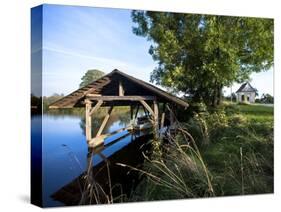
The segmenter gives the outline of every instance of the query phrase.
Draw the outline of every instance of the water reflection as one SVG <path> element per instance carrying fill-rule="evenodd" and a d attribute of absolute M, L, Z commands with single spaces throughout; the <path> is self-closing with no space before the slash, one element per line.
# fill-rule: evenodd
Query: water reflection
<path fill-rule="evenodd" d="M 123 163 L 132 166 L 141 168 L 144 160 L 142 152 L 147 152 L 151 145 L 147 142 L 152 136 L 143 132 L 139 134 L 130 134 L 120 139 L 110 141 L 101 146 L 91 149 L 89 147 L 86 161 L 87 165 L 86 170 L 79 176 L 53 194 L 52 193 L 52 198 L 65 204 L 65 205 L 90 204 L 102 204 L 127 201 L 127 199 L 131 194 L 140 179 L 138 173 L 132 171 L 127 168 L 116 165 L 118 163 Z"/>
<path fill-rule="evenodd" d="M 126 168 L 118 166 L 115 163 L 123 163 L 137 167 L 142 166 L 143 160 L 142 151 L 146 151 L 150 145 L 146 145 L 152 136 L 148 133 L 132 134 L 126 131 L 116 134 L 105 139 L 104 146 L 99 147 L 99 149 L 89 149 L 85 137 L 85 122 L 83 110 L 70 111 L 53 111 L 44 115 L 42 121 L 42 136 L 43 144 L 42 148 L 43 199 L 43 205 L 48 207 L 55 206 L 66 205 L 89 204 L 115 202 L 122 202 L 125 198 L 129 196 L 137 182 L 139 177 L 136 172 L 131 172 Z M 129 109 L 123 109 L 123 111 L 118 110 L 114 111 L 105 129 L 105 133 L 109 133 L 126 126 L 130 123 L 130 113 Z M 96 132 L 105 114 L 100 113 L 93 116 L 93 132 Z M 37 120 L 40 120 L 40 116 L 32 118 L 32 126 L 36 126 Z M 94 193 L 93 187 L 96 189 Z"/>

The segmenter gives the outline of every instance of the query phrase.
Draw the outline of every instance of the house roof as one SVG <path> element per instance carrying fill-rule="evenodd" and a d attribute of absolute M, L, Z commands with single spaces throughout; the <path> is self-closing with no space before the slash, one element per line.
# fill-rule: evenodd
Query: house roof
<path fill-rule="evenodd" d="M 83 87 L 78 89 L 66 96 L 50 105 L 49 108 L 63 108 L 84 107 L 84 101 L 87 95 L 118 96 L 118 90 L 119 82 L 121 81 L 125 91 L 125 96 L 152 96 L 156 97 L 159 102 L 168 102 L 176 104 L 186 108 L 189 106 L 188 103 L 183 100 L 182 99 L 164 91 L 153 85 L 136 78 L 135 78 L 116 69 L 115 70 Z M 115 101 L 113 105 L 130 105 L 131 101 L 125 101 L 119 102 Z M 104 103 L 103 106 L 107 106 Z"/>
<path fill-rule="evenodd" d="M 243 83 L 240 87 L 236 92 L 236 93 L 243 92 L 256 92 L 257 90 L 251 86 L 249 82 L 244 82 L 246 83 Z"/>

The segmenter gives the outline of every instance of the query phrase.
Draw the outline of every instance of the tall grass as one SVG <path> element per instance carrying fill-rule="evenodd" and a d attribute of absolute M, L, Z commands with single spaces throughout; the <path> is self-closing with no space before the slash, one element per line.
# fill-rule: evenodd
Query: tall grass
<path fill-rule="evenodd" d="M 159 140 L 154 140 L 153 142 L 154 146 L 153 153 L 149 159 L 145 154 L 144 156 L 146 161 L 144 169 L 140 169 L 119 163 L 120 166 L 128 167 L 145 175 L 145 182 L 138 186 L 138 189 L 131 198 L 135 201 L 140 200 L 160 200 L 174 198 L 178 199 L 183 198 L 190 198 L 215 196 L 215 192 L 212 183 L 212 177 L 194 139 L 185 126 L 176 120 L 177 136 L 167 133 L 164 138 L 167 143 L 161 145 Z M 205 133 L 207 129 L 200 129 L 201 133 Z M 206 126 L 202 123 L 201 127 Z"/>
<path fill-rule="evenodd" d="M 132 197 L 132 201 L 145 200 L 155 200 L 172 199 L 206 197 L 250 194 L 269 193 L 273 193 L 273 128 L 270 117 L 263 117 L 270 123 L 258 122 L 256 121 L 263 119 L 259 116 L 270 113 L 266 107 L 264 113 L 259 106 L 255 116 L 255 107 L 247 106 L 247 110 L 241 105 L 238 107 L 231 105 L 232 108 L 223 108 L 217 111 L 197 113 L 188 121 L 184 123 L 177 122 L 177 134 L 171 134 L 167 133 L 164 144 L 159 141 L 154 141 L 156 148 L 155 147 L 150 158 L 146 156 L 146 161 L 143 169 L 138 169 L 134 167 L 129 167 L 133 170 L 140 172 L 144 176 L 144 180 L 140 183 Z M 125 164 L 118 164 L 122 166 L 128 166 Z M 247 116 L 251 112 L 251 117 Z"/>

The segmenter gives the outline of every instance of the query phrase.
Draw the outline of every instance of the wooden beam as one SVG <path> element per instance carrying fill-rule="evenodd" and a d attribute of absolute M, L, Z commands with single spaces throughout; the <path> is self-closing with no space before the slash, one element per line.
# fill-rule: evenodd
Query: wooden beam
<path fill-rule="evenodd" d="M 140 100 L 141 104 L 149 111 L 152 116 L 156 116 L 155 115 L 153 111 L 149 105 L 143 100 Z"/>
<path fill-rule="evenodd" d="M 155 137 L 158 138 L 159 136 L 159 114 L 158 103 L 157 101 L 153 101 L 154 109 L 154 121 L 155 133 Z"/>
<path fill-rule="evenodd" d="M 146 116 L 150 115 L 149 114 L 146 108 L 142 105 L 142 107 Z"/>
<path fill-rule="evenodd" d="M 124 96 L 124 90 L 123 85 L 121 81 L 119 81 L 119 96 Z"/>
<path fill-rule="evenodd" d="M 85 119 L 86 123 L 85 128 L 86 139 L 88 143 L 90 141 L 92 137 L 91 130 L 92 127 L 91 126 L 92 123 L 90 114 L 91 106 L 91 102 L 87 101 L 86 100 L 85 113 Z"/>
<path fill-rule="evenodd" d="M 97 133 L 96 137 L 100 136 L 102 133 L 106 125 L 106 124 L 110 117 L 111 113 L 113 109 L 113 106 L 111 107 L 110 108 L 107 115 L 105 117 Z"/>
<path fill-rule="evenodd" d="M 88 94 L 86 95 L 87 99 L 97 101 L 101 100 L 104 101 L 139 101 L 144 100 L 149 101 L 155 100 L 155 97 L 153 96 L 98 96 L 90 94 Z"/>
<path fill-rule="evenodd" d="M 165 123 L 166 109 L 166 103 L 163 103 L 162 108 L 162 112 L 161 110 L 162 113 L 160 125 L 160 128 L 163 128 Z"/>
<path fill-rule="evenodd" d="M 98 110 L 103 103 L 103 101 L 101 100 L 99 100 L 96 105 L 95 105 L 93 109 L 91 109 L 89 114 L 90 116 L 97 110 Z"/>

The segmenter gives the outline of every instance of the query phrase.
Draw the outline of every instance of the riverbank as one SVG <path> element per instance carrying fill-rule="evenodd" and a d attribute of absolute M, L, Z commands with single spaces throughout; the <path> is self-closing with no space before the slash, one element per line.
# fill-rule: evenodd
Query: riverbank
<path fill-rule="evenodd" d="M 273 193 L 273 107 L 269 107 L 261 105 L 247 105 L 225 104 L 220 108 L 215 110 L 196 113 L 187 122 L 181 123 L 182 131 L 173 138 L 170 145 L 154 150 L 152 157 L 146 161 L 144 167 L 141 171 L 145 177 L 139 185 L 134 193 L 131 197 L 131 201 L 160 200 L 206 197 L 213 196 L 225 196 L 251 194 L 256 194 Z"/>

